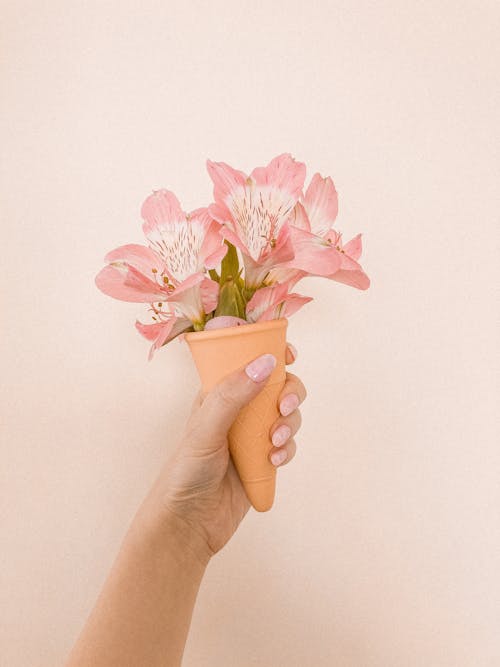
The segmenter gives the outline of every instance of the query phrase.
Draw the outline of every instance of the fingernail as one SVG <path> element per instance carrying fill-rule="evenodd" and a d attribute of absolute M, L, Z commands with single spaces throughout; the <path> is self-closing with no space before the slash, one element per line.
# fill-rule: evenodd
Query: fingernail
<path fill-rule="evenodd" d="M 289 394 L 281 401 L 280 406 L 280 411 L 283 416 L 286 416 L 290 414 L 298 407 L 299 403 L 299 397 L 295 394 Z"/>
<path fill-rule="evenodd" d="M 271 456 L 271 460 L 272 464 L 276 466 L 279 465 L 285 461 L 287 457 L 287 451 L 283 449 L 273 453 Z"/>
<path fill-rule="evenodd" d="M 297 358 L 298 354 L 297 349 L 290 343 L 288 343 L 288 346 L 293 356 L 294 360 Z"/>
<path fill-rule="evenodd" d="M 276 358 L 271 354 L 265 354 L 252 361 L 245 369 L 246 374 L 255 382 L 261 382 L 270 376 L 276 365 Z"/>
<path fill-rule="evenodd" d="M 272 434 L 272 444 L 276 447 L 283 445 L 289 438 L 291 434 L 291 429 L 286 425 L 282 425 Z"/>

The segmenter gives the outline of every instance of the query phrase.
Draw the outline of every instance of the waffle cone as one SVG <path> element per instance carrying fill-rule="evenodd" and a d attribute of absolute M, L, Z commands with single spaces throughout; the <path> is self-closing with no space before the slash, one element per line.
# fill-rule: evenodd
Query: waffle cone
<path fill-rule="evenodd" d="M 285 366 L 287 320 L 283 318 L 265 322 L 213 330 L 188 333 L 185 337 L 188 344 L 200 377 L 203 391 L 207 392 L 226 375 L 242 367 L 260 355 L 270 353 L 276 357 L 277 363 L 263 390 L 240 412 L 229 433 L 229 445 L 230 453 L 248 498 L 253 507 L 260 512 L 269 510 L 273 504 L 275 492 L 276 469 L 270 462 L 268 456 L 272 446 L 269 434 L 270 428 L 279 415 L 278 406 L 278 397 L 284 385 L 286 373 Z"/>

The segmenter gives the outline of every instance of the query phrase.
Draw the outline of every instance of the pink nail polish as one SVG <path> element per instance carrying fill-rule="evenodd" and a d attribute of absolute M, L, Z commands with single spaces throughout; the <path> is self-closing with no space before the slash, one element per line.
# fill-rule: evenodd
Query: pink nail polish
<path fill-rule="evenodd" d="M 270 376 L 276 365 L 276 358 L 271 354 L 264 354 L 251 362 L 245 369 L 246 374 L 255 382 L 261 382 Z"/>
<path fill-rule="evenodd" d="M 290 343 L 288 343 L 288 346 L 293 356 L 294 360 L 297 358 L 298 354 L 297 349 Z"/>
<path fill-rule="evenodd" d="M 291 434 L 291 429 L 286 425 L 282 425 L 272 434 L 272 444 L 276 447 L 283 445 L 289 438 Z"/>
<path fill-rule="evenodd" d="M 285 461 L 287 457 L 287 453 L 286 450 L 281 450 L 276 452 L 271 455 L 271 461 L 275 466 L 279 465 Z"/>
<path fill-rule="evenodd" d="M 280 411 L 283 416 L 286 416 L 290 414 L 298 407 L 299 403 L 299 397 L 295 394 L 289 394 L 283 398 L 280 404 Z"/>

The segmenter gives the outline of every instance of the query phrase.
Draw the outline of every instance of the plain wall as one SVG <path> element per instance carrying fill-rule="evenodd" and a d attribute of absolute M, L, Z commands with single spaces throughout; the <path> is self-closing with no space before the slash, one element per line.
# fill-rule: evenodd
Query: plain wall
<path fill-rule="evenodd" d="M 110 567 L 130 519 L 181 429 L 198 383 L 187 349 L 176 341 L 147 363 L 148 346 L 132 325 L 147 307 L 110 300 L 92 283 L 107 251 L 126 242 L 143 242 L 139 206 L 152 189 L 165 187 L 176 192 L 186 210 L 211 203 L 213 193 L 204 160 L 224 161 L 247 172 L 283 151 L 308 164 L 308 180 L 316 170 L 333 177 L 341 199 L 337 225 L 346 239 L 363 232 L 363 265 L 373 282 L 367 293 L 316 278 L 299 286 L 316 299 L 290 320 L 289 337 L 300 352 L 295 369 L 308 387 L 296 459 L 279 473 L 277 503 L 268 514 L 250 513 L 227 548 L 212 561 L 202 585 L 185 654 L 185 667 L 487 667 L 500 664 L 499 428 L 494 411 L 498 391 L 497 292 L 499 237 L 498 65 L 500 5 L 496 2 L 298 2 L 72 1 L 2 2 L 2 292 L 1 664 L 10 667 L 47 667 L 60 664 L 76 637 Z"/>

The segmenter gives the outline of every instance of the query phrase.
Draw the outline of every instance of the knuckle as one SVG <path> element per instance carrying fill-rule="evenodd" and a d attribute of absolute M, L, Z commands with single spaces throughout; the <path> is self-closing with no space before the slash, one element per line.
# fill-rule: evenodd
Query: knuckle
<path fill-rule="evenodd" d="M 235 393 L 231 392 L 228 388 L 223 386 L 219 386 L 216 390 L 215 395 L 217 402 L 227 408 L 232 409 L 238 407 L 238 401 Z"/>

